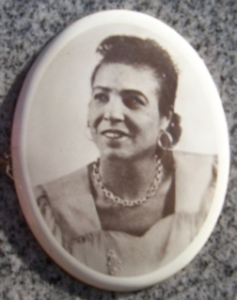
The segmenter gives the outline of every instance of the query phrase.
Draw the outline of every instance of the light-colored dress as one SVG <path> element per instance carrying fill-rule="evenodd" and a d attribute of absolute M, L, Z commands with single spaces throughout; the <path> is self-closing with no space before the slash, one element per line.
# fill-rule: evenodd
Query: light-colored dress
<path fill-rule="evenodd" d="M 64 177 L 36 188 L 37 201 L 43 216 L 50 230 L 61 245 L 78 260 L 89 267 L 102 273 L 118 276 L 135 276 L 145 274 L 153 271 L 173 260 L 189 245 L 197 234 L 205 219 L 212 200 L 215 187 L 215 157 L 210 155 L 201 155 L 176 152 L 174 156 L 175 165 L 173 177 L 174 201 L 173 210 L 154 223 L 143 234 L 135 235 L 122 231 L 104 229 L 95 202 L 94 188 L 93 183 L 86 167 Z M 129 207 L 125 209 L 134 209 L 134 207 Z"/>

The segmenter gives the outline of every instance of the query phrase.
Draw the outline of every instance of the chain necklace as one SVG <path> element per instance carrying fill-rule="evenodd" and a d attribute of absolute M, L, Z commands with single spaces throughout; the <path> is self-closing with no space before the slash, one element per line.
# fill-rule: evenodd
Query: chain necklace
<path fill-rule="evenodd" d="M 99 172 L 99 159 L 95 162 L 93 164 L 93 170 L 92 175 L 97 185 L 102 191 L 105 197 L 113 201 L 114 203 L 119 204 L 123 206 L 137 206 L 142 204 L 148 201 L 148 199 L 152 197 L 156 192 L 160 183 L 162 177 L 163 171 L 163 167 L 161 163 L 161 160 L 156 156 L 155 155 L 156 165 L 156 173 L 155 175 L 152 183 L 147 191 L 146 195 L 142 198 L 137 200 L 129 200 L 123 199 L 118 196 L 115 195 L 104 186 L 102 182 L 101 176 Z"/>

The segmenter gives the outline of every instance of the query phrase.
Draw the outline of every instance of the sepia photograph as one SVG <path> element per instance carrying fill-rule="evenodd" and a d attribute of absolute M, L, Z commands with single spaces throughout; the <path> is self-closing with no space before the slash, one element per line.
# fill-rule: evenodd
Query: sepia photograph
<path fill-rule="evenodd" d="M 201 87 L 195 69 L 186 56 L 167 39 L 139 27 L 130 25 L 118 26 L 112 25 L 99 27 L 82 34 L 61 49 L 42 74 L 31 105 L 27 128 L 27 163 L 31 185 L 40 212 L 49 230 L 60 245 L 77 260 L 89 268 L 106 275 L 122 277 L 137 276 L 150 273 L 170 263 L 182 253 L 195 239 L 206 219 L 215 193 L 218 161 L 217 134 L 207 96 Z"/>

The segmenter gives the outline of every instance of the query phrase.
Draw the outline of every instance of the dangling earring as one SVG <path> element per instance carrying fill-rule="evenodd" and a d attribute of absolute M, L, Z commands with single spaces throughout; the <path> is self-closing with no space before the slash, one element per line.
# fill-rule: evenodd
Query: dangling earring
<path fill-rule="evenodd" d="M 173 139 L 171 135 L 166 131 L 162 129 L 161 128 L 158 140 L 158 146 L 162 149 L 168 151 L 166 150 L 171 150 L 172 148 L 173 143 Z"/>
<path fill-rule="evenodd" d="M 89 121 L 87 122 L 87 126 L 85 130 L 85 134 L 86 138 L 90 141 L 93 141 L 92 134 L 91 136 L 91 131 Z"/>

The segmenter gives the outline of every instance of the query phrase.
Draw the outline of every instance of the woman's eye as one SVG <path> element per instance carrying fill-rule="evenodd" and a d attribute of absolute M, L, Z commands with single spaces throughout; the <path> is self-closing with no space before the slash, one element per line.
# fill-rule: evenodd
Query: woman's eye
<path fill-rule="evenodd" d="M 103 93 L 99 93 L 94 95 L 94 99 L 102 103 L 107 103 L 109 99 L 108 95 L 107 95 Z"/>
<path fill-rule="evenodd" d="M 123 100 L 124 104 L 129 108 L 134 109 L 140 108 L 139 107 L 144 105 L 143 101 L 138 97 L 134 96 L 129 96 L 131 97 L 125 97 Z"/>

